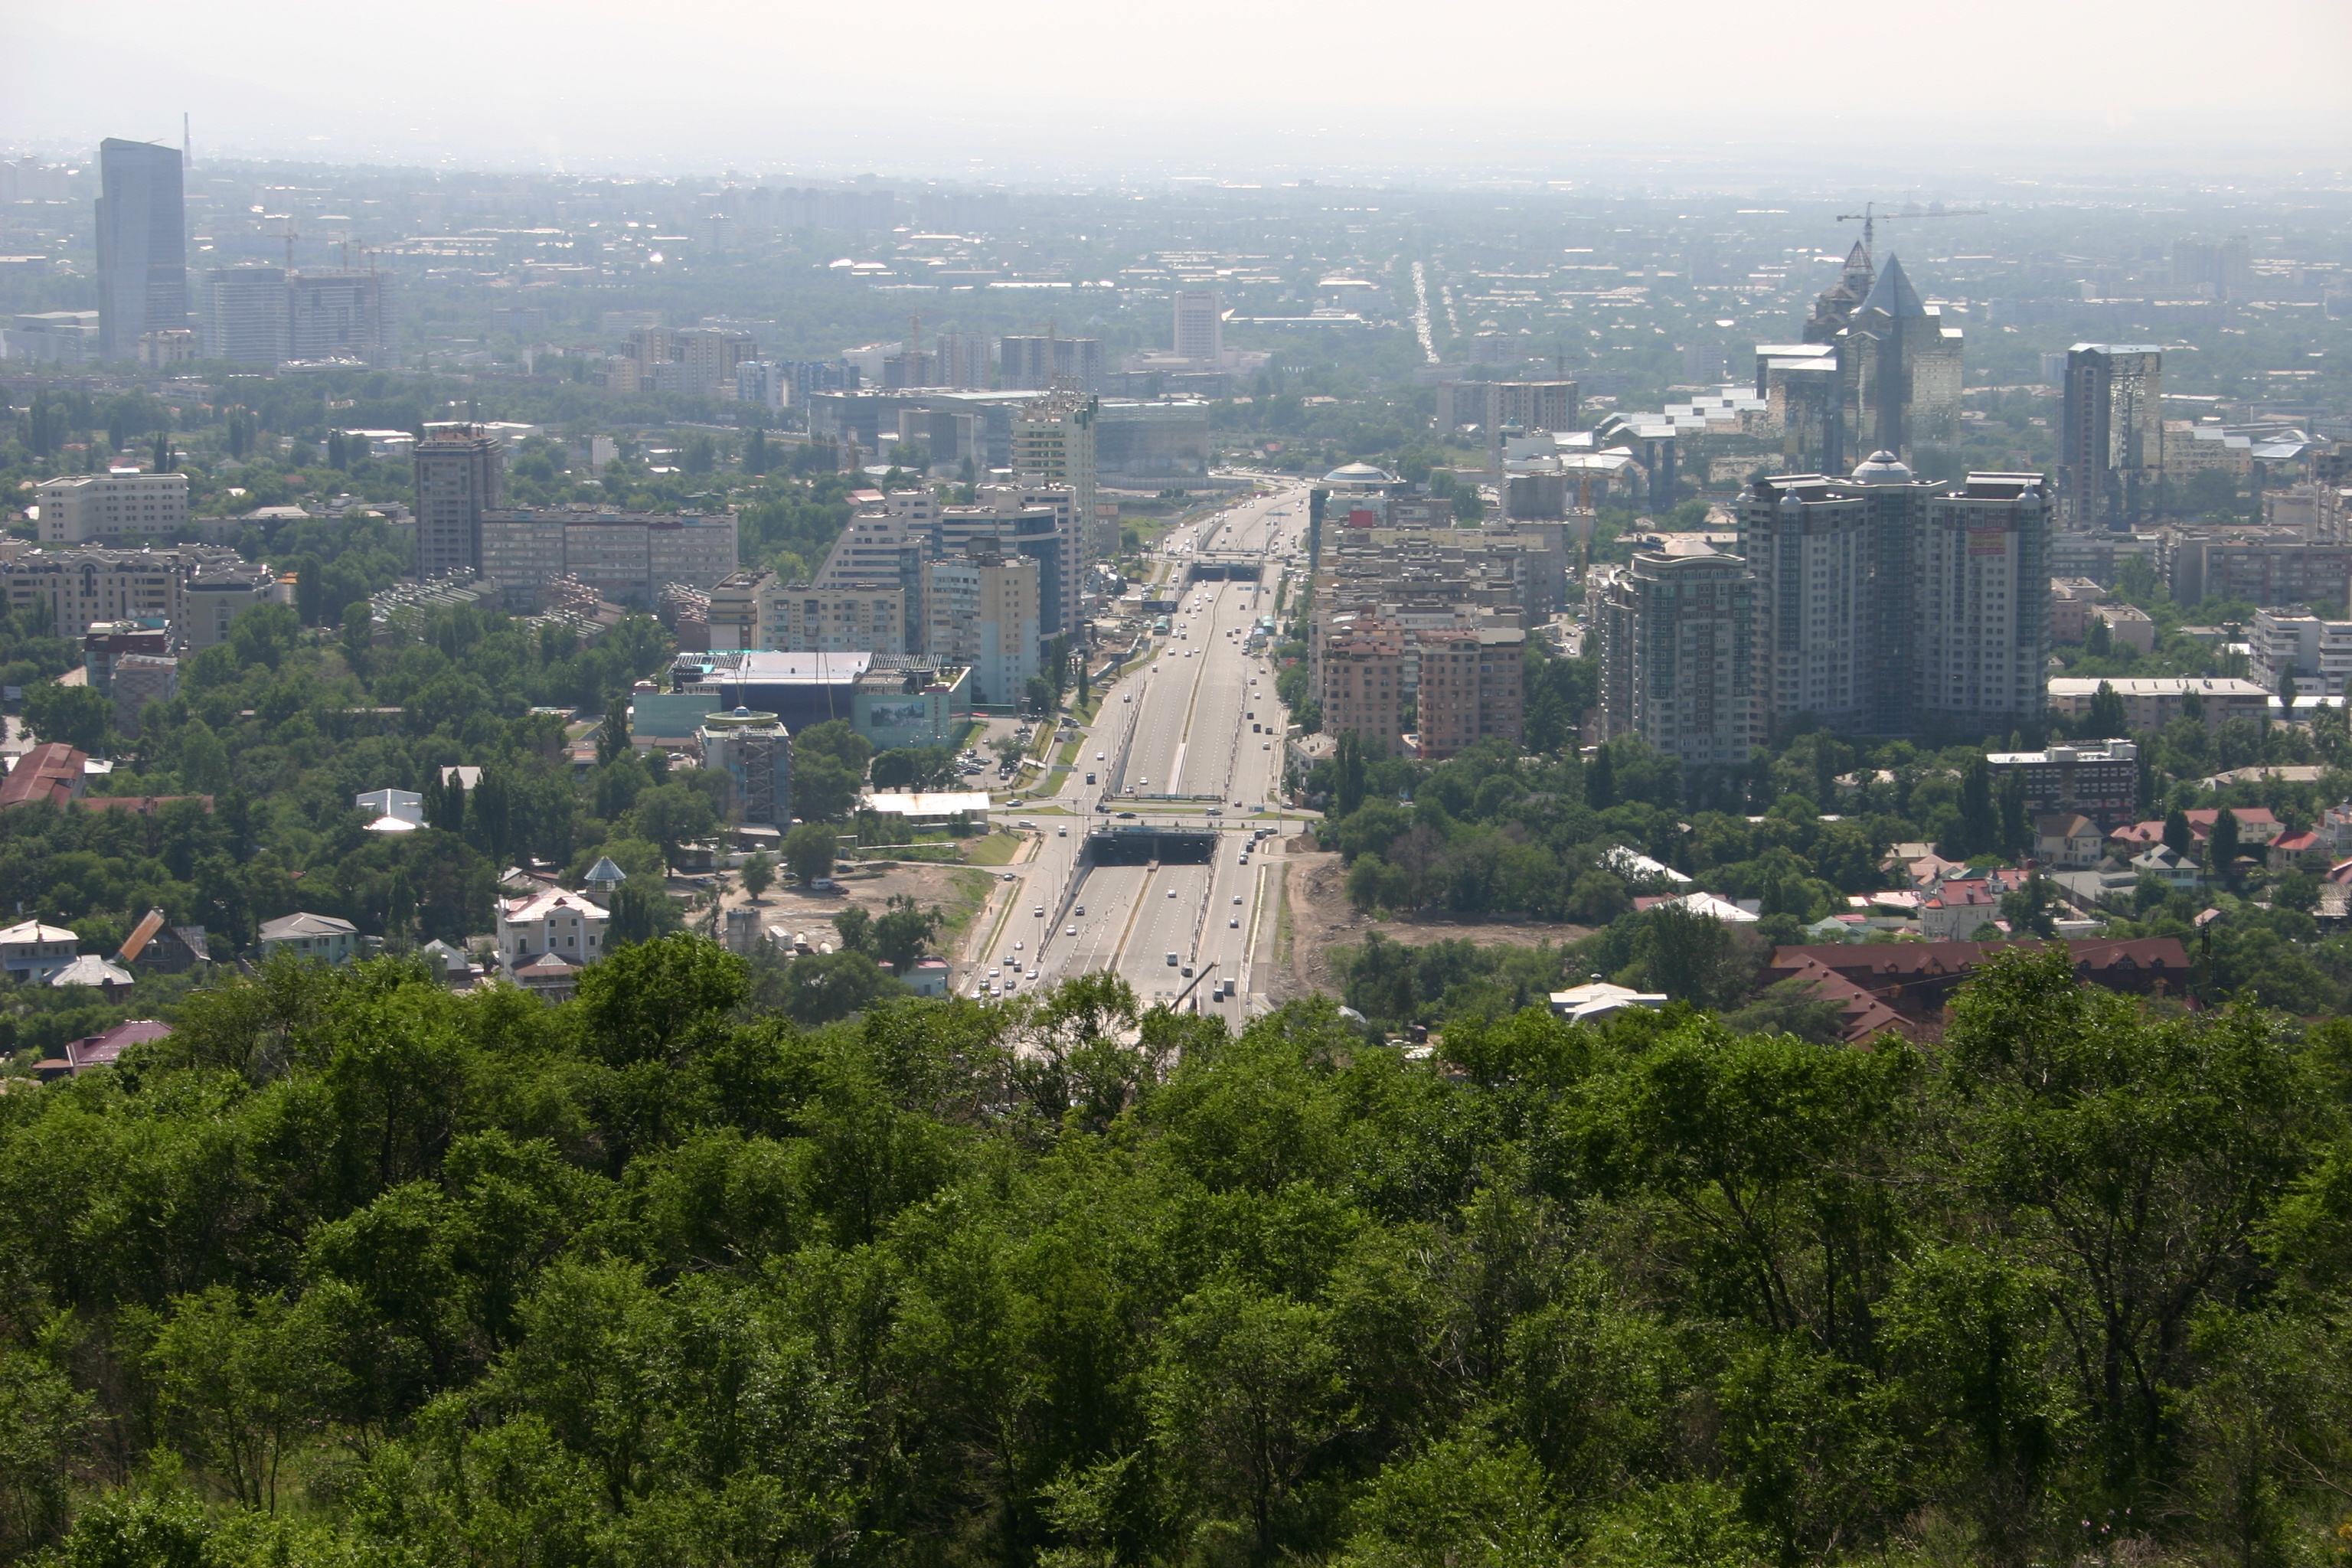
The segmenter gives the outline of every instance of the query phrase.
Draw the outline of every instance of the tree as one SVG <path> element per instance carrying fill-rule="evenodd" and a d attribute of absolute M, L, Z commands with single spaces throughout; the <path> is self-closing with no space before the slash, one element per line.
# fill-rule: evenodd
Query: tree
<path fill-rule="evenodd" d="M 686 844 L 706 838 L 718 829 L 718 822 L 708 794 L 691 784 L 679 780 L 644 790 L 636 798 L 633 812 L 640 835 L 661 847 L 667 867 L 675 867 Z"/>
<path fill-rule="evenodd" d="M 2224 806 L 2218 810 L 2209 838 L 2209 867 L 2217 878 L 2229 876 L 2242 851 L 2240 825 L 2232 808 Z"/>
<path fill-rule="evenodd" d="M 2189 1324 L 2263 1292 L 2264 1217 L 2310 1158 L 2309 1130 L 2320 1103 L 2290 1040 L 2259 1010 L 2165 1019 L 2145 1017 L 2136 999 L 2079 984 L 2064 949 L 2019 950 L 1994 958 L 1954 1000 L 1936 1089 L 1945 1128 L 1936 1156 L 1985 1224 L 1981 1242 L 2002 1262 L 2038 1278 L 2032 1293 L 2053 1303 L 2063 1352 L 2044 1364 L 2063 1379 L 2087 1421 L 2087 1461 L 2111 1506 L 2146 1505 L 2171 1484 L 2169 1461 L 2177 1453 L 2176 1400 L 2200 1342 Z M 2298 1255 L 2290 1233 L 2277 1256 Z"/>
<path fill-rule="evenodd" d="M 222 1481 L 238 1503 L 275 1511 L 280 1465 L 299 1436 L 319 1400 L 332 1384 L 315 1319 L 270 1296 L 242 1303 L 234 1290 L 217 1285 L 200 1294 L 180 1297 L 157 1338 L 149 1361 L 166 1422 L 188 1452 Z"/>
<path fill-rule="evenodd" d="M 761 852 L 752 855 L 743 862 L 740 871 L 741 886 L 754 905 L 763 902 L 763 895 L 774 882 L 774 863 L 767 854 Z"/>
<path fill-rule="evenodd" d="M 812 754 L 827 755 L 860 778 L 875 751 L 872 742 L 860 734 L 845 720 L 831 720 L 807 727 L 793 739 L 793 760 L 796 766 Z"/>
<path fill-rule="evenodd" d="M 2281 716 L 2284 721 L 2292 721 L 2295 714 L 2295 704 L 2298 692 L 2296 682 L 2296 667 L 2291 663 L 2282 663 L 2275 689 L 2281 704 Z"/>
<path fill-rule="evenodd" d="M 2120 737 L 2128 733 L 2128 721 L 2123 700 L 2107 680 L 2102 680 L 2094 694 L 2086 718 L 2084 733 L 2091 738 Z"/>
<path fill-rule="evenodd" d="M 1351 815 L 1363 805 L 1367 788 L 1367 773 L 1362 737 L 1358 731 L 1349 729 L 1337 738 L 1334 755 L 1334 812 L 1337 816 L 1344 817 Z"/>
<path fill-rule="evenodd" d="M 908 894 L 893 894 L 887 901 L 887 911 L 874 922 L 873 940 L 875 953 L 897 973 L 903 975 L 921 955 L 944 919 L 936 907 L 927 910 L 919 910 L 916 900 Z"/>
<path fill-rule="evenodd" d="M 868 910 L 862 906 L 852 904 L 837 911 L 831 919 L 838 937 L 841 951 L 860 952 L 871 955 L 873 951 L 873 920 Z"/>
<path fill-rule="evenodd" d="M 2184 810 L 2176 807 L 2167 812 L 2163 822 L 2162 841 L 2166 847 L 2185 859 L 2194 860 L 2197 853 L 2193 829 Z"/>
<path fill-rule="evenodd" d="M 596 759 L 600 766 L 607 766 L 629 755 L 633 749 L 629 731 L 628 697 L 624 691 L 616 689 L 605 698 L 602 721 L 597 731 Z"/>
<path fill-rule="evenodd" d="M 1055 708 L 1057 696 L 1053 681 L 1045 673 L 1030 677 L 1024 689 L 1023 710 L 1026 714 L 1041 718 L 1050 715 Z"/>
<path fill-rule="evenodd" d="M 860 775 L 825 752 L 814 752 L 803 761 L 796 749 L 790 785 L 791 805 L 794 813 L 808 822 L 840 822 L 847 819 L 855 809 L 860 795 Z"/>
<path fill-rule="evenodd" d="M 2000 825 L 1994 795 L 1992 773 L 1989 759 L 1981 753 L 1973 754 L 1962 769 L 1960 796 L 1960 850 L 1965 857 L 1999 850 L 2000 844 Z"/>
<path fill-rule="evenodd" d="M 2056 900 L 2046 879 L 2038 870 L 2030 875 L 2021 885 L 2003 894 L 1999 905 L 2013 936 L 2056 937 L 2053 910 Z"/>
<path fill-rule="evenodd" d="M 666 894 L 642 885 L 633 877 L 614 891 L 605 934 L 607 956 L 624 947 L 652 941 L 668 926 L 676 925 L 676 909 Z M 667 923 L 663 919 L 665 912 L 670 917 Z"/>
<path fill-rule="evenodd" d="M 2005 855 L 2020 855 L 2031 850 L 2034 843 L 2032 825 L 2028 810 L 2025 777 L 2021 770 L 2011 767 L 2001 773 L 1996 790 L 2000 826 L 1999 849 Z"/>
<path fill-rule="evenodd" d="M 41 742 L 61 742 L 87 753 L 97 754 L 103 752 L 112 716 L 112 706 L 100 692 L 83 685 L 68 686 L 50 680 L 27 689 L 22 703 L 25 725 Z"/>
<path fill-rule="evenodd" d="M 833 827 L 820 823 L 803 823 L 786 835 L 780 848 L 785 865 L 803 888 L 832 875 L 837 847 L 837 837 Z"/>
<path fill-rule="evenodd" d="M 1592 763 L 1585 775 L 1585 803 L 1595 810 L 1605 809 L 1617 804 L 1614 771 L 1614 753 L 1611 744 L 1604 742 L 1596 749 Z"/>
<path fill-rule="evenodd" d="M 869 776 L 876 790 L 892 789 L 927 790 L 953 787 L 957 775 L 954 753 L 947 747 L 907 747 L 882 751 L 873 758 Z"/>
<path fill-rule="evenodd" d="M 782 1007 L 787 1016 L 803 1026 L 814 1027 L 851 1017 L 879 1002 L 907 994 L 906 988 L 879 967 L 873 958 L 863 952 L 847 951 L 828 954 L 805 955 L 793 960 L 787 967 Z"/>
<path fill-rule="evenodd" d="M 1257 1562 L 1275 1560 L 1292 1500 L 1318 1449 L 1342 1428 L 1348 1410 L 1341 1354 L 1330 1339 L 1322 1308 L 1251 1290 L 1239 1283 L 1219 1282 L 1185 1301 L 1171 1325 L 1168 1343 L 1153 1379 L 1152 1416 L 1159 1442 L 1181 1468 L 1196 1507 L 1238 1514 L 1248 1529 Z"/>
<path fill-rule="evenodd" d="M 745 960 L 709 940 L 680 932 L 622 949 L 581 970 L 577 992 L 590 1053 L 615 1065 L 665 1058 L 697 1021 L 726 1014 L 742 1003 L 749 986 Z"/>
<path fill-rule="evenodd" d="M 374 625 L 372 604 L 364 598 L 347 604 L 342 612 L 340 642 L 347 667 L 364 681 L 372 673 L 372 656 Z"/>

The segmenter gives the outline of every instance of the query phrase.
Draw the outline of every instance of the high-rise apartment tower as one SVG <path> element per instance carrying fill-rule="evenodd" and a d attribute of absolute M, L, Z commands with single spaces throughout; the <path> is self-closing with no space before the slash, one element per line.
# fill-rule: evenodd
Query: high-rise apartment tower
<path fill-rule="evenodd" d="M 429 424 L 414 450 L 419 575 L 426 579 L 454 572 L 481 570 L 482 512 L 499 507 L 503 453 L 500 438 L 474 424 Z"/>
<path fill-rule="evenodd" d="M 2077 343 L 2066 353 L 2058 483 L 2059 521 L 2067 530 L 2127 531 L 2148 514 L 2163 473 L 2163 425 L 2161 406 L 2161 351 L 2158 346 Z"/>
<path fill-rule="evenodd" d="M 101 193 L 95 209 L 101 357 L 111 362 L 133 358 L 143 333 L 183 330 L 189 324 L 182 152 L 169 147 L 109 138 L 100 146 Z"/>

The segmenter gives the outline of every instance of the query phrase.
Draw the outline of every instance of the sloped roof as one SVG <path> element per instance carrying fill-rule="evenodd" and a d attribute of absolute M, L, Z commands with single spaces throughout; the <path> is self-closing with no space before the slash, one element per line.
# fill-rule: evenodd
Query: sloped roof
<path fill-rule="evenodd" d="M 172 1026 L 152 1019 L 127 1020 L 98 1034 L 72 1041 L 65 1048 L 65 1056 L 75 1074 L 97 1067 L 112 1065 L 128 1046 L 169 1037 Z"/>
<path fill-rule="evenodd" d="M 49 926 L 37 921 L 29 921 L 0 930 L 0 943 L 11 945 L 49 943 L 78 941 L 77 933 L 69 929 Z"/>
<path fill-rule="evenodd" d="M 351 922 L 339 918 L 300 911 L 263 923 L 257 934 L 261 942 L 339 935 L 357 935 L 357 927 Z"/>
<path fill-rule="evenodd" d="M 61 742 L 45 742 L 33 747 L 23 754 L 0 784 L 0 810 L 43 800 L 62 804 L 80 789 L 89 755 Z"/>
<path fill-rule="evenodd" d="M 504 907 L 499 917 L 504 922 L 516 923 L 547 919 L 559 911 L 570 910 L 586 919 L 601 921 L 610 918 L 602 907 L 580 894 L 557 890 L 526 897 Z"/>
<path fill-rule="evenodd" d="M 96 954 L 82 954 L 51 978 L 48 984 L 54 987 L 75 985 L 104 986 L 109 985 L 129 986 L 134 983 L 132 974 Z"/>
<path fill-rule="evenodd" d="M 1876 310 L 1895 318 L 1923 318 L 1927 312 L 1923 302 L 1906 275 L 1897 258 L 1891 256 L 1861 308 L 1864 312 Z"/>

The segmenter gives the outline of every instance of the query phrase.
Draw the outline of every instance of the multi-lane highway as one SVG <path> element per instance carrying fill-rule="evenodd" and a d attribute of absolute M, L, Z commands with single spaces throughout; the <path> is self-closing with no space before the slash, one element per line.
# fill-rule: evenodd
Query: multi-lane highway
<path fill-rule="evenodd" d="M 1024 988 L 1100 969 L 1118 972 L 1145 1001 L 1171 998 L 1206 971 L 1192 998 L 1238 1023 L 1249 1008 L 1255 973 L 1271 948 L 1279 856 L 1257 830 L 1275 826 L 1283 725 L 1269 660 L 1246 646 L 1256 621 L 1272 616 L 1281 574 L 1304 543 L 1306 491 L 1287 485 L 1271 496 L 1241 500 L 1205 521 L 1175 531 L 1161 546 L 1178 607 L 1149 660 L 1111 687 L 1050 812 L 1036 804 L 1000 809 L 999 819 L 1034 825 L 1039 850 L 1014 872 L 1023 883 L 1009 918 L 990 924 L 993 938 L 967 986 L 1019 972 Z M 1207 864 L 1083 866 L 1085 837 L 1091 828 L 1144 823 L 1215 829 L 1215 848 Z M 1260 579 L 1187 582 L 1192 560 L 1205 552 L 1260 558 Z M 1231 1001 L 1212 1000 L 1225 977 L 1237 982 Z"/>

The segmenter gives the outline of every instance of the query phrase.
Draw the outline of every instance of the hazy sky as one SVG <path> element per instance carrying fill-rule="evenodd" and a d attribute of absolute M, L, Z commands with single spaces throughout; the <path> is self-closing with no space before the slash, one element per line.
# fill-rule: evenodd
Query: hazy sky
<path fill-rule="evenodd" d="M 109 134 L 174 141 L 188 110 L 199 153 L 603 172 L 852 173 L 1022 179 L 1209 174 L 1241 179 L 1444 171 L 1629 183 L 1682 158 L 1741 177 L 1918 174 L 1924 183 L 2186 170 L 2200 178 L 2263 177 L 2352 166 L 2352 0 L 2279 0 L 2245 11 L 2192 0 L 1984 0 L 1944 5 L 1689 0 L 1666 4 L 1235 0 L 890 0 L 866 5 L 507 0 L 449 5 L 141 0 L 0 1 L 0 147 L 66 152 Z"/>

